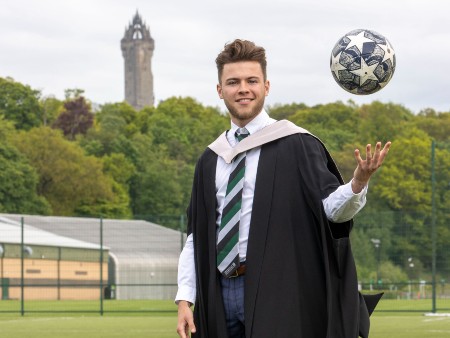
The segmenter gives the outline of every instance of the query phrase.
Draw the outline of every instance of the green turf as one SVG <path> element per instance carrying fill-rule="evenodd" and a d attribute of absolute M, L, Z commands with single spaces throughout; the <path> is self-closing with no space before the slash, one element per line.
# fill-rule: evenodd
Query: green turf
<path fill-rule="evenodd" d="M 25 303 L 27 310 L 52 309 L 59 312 L 52 313 L 26 312 L 23 317 L 18 313 L 0 313 L 0 337 L 65 338 L 129 337 L 138 338 L 162 338 L 177 337 L 176 330 L 176 308 L 172 301 L 105 301 L 104 308 L 115 312 L 105 312 L 104 316 L 100 316 L 98 312 L 84 313 L 72 313 L 63 311 L 85 309 L 98 310 L 98 302 L 82 302 L 78 301 L 48 302 L 35 302 Z M 423 312 L 429 312 L 431 305 L 430 300 L 383 300 L 372 317 L 372 326 L 370 338 L 431 338 L 450 337 L 450 317 L 432 317 L 424 316 Z M 17 311 L 17 302 L 0 301 L 0 310 L 12 309 Z M 450 307 L 450 300 L 439 300 L 437 306 Z M 118 311 L 148 311 L 147 313 L 137 312 L 116 312 Z M 405 312 L 390 312 L 394 310 L 401 310 Z"/>
<path fill-rule="evenodd" d="M 1 337 L 6 338 L 30 337 L 35 338 L 74 338 L 131 337 L 136 338 L 145 337 L 164 338 L 177 337 L 176 330 L 176 319 L 175 315 L 169 316 L 150 316 L 111 316 L 107 317 L 93 316 L 56 316 L 44 317 L 40 316 L 10 317 L 8 318 L 0 317 Z"/>
<path fill-rule="evenodd" d="M 177 337 L 176 331 L 176 315 L 160 316 L 150 314 L 146 316 L 46 316 L 27 316 L 23 317 L 13 316 L 0 316 L 1 338 L 29 337 L 38 338 L 86 338 L 105 337 L 162 338 Z M 450 336 L 450 317 L 427 317 L 420 314 L 392 314 L 388 315 L 375 315 L 372 319 L 372 328 L 370 338 L 437 338 Z"/>
<path fill-rule="evenodd" d="M 429 317 L 418 314 L 403 315 L 389 314 L 388 316 L 384 315 L 374 315 L 371 322 L 371 329 L 370 338 L 431 338 L 450 337 L 450 317 Z"/>

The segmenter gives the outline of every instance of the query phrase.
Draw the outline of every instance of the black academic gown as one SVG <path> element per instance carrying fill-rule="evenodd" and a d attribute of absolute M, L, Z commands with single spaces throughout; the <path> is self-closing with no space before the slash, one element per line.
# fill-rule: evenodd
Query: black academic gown
<path fill-rule="evenodd" d="M 298 133 L 262 145 L 258 167 L 246 260 L 247 264 L 245 279 L 245 322 L 246 338 L 291 338 L 346 338 L 367 337 L 369 329 L 369 316 L 379 298 L 370 298 L 368 305 L 358 291 L 356 270 L 350 246 L 349 235 L 353 221 L 336 224 L 329 222 L 324 212 L 322 200 L 343 183 L 335 164 L 321 142 L 311 135 Z M 219 275 L 216 268 L 216 205 L 215 176 L 217 155 L 208 148 L 199 159 L 195 172 L 191 201 L 188 211 L 188 234 L 193 234 L 197 289 L 197 296 L 194 311 L 194 320 L 197 330 L 193 337 L 210 338 L 227 338 Z"/>

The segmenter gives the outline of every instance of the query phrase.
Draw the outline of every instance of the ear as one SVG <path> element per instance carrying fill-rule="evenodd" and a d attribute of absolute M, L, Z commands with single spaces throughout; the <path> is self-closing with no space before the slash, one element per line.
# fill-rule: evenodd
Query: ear
<path fill-rule="evenodd" d="M 220 98 L 221 99 L 223 99 L 222 90 L 222 88 L 220 84 L 217 84 L 217 91 Z"/>
<path fill-rule="evenodd" d="M 270 88 L 270 81 L 268 80 L 266 80 L 264 87 L 265 85 L 265 96 L 268 96 Z"/>

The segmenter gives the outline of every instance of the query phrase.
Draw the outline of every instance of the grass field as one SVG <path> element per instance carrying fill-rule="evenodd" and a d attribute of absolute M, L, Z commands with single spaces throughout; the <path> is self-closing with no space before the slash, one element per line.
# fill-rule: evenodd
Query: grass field
<path fill-rule="evenodd" d="M 67 302 L 58 302 L 59 309 L 53 304 L 53 309 L 57 313 L 26 313 L 23 317 L 16 313 L 0 313 L 0 337 L 5 338 L 31 337 L 36 338 L 95 338 L 99 337 L 166 338 L 177 337 L 176 330 L 176 312 L 120 313 L 114 313 L 106 312 L 102 317 L 97 313 L 72 313 L 58 312 L 67 310 Z M 404 308 L 409 311 L 416 309 L 420 312 L 376 312 L 372 318 L 372 326 L 370 338 L 431 338 L 450 337 L 450 317 L 432 317 L 424 316 L 420 309 L 429 307 L 428 301 L 405 301 L 387 300 L 380 303 L 380 309 L 399 309 Z M 114 309 L 122 311 L 130 310 L 130 303 L 136 309 L 136 304 L 141 305 L 140 311 L 152 311 L 156 309 L 173 310 L 174 306 L 172 302 L 144 302 L 120 302 L 114 305 Z M 0 311 L 5 311 L 4 303 L 0 302 Z M 104 305 L 112 307 L 113 303 Z M 76 309 L 80 310 L 82 303 Z M 49 306 L 54 302 L 48 302 Z"/>

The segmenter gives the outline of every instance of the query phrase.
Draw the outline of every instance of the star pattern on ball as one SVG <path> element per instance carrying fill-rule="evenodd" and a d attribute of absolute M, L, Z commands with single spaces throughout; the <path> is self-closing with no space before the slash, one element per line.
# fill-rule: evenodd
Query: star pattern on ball
<path fill-rule="evenodd" d="M 353 35 L 347 35 L 347 38 L 351 40 L 349 44 L 347 45 L 346 49 L 348 49 L 353 46 L 356 46 L 360 52 L 361 54 L 363 50 L 363 44 L 367 42 L 371 42 L 373 43 L 374 41 L 364 36 L 365 32 L 364 30 L 362 31 L 356 35 L 352 36 Z"/>
<path fill-rule="evenodd" d="M 331 65 L 333 70 L 332 70 L 335 74 L 338 79 L 339 77 L 339 70 L 344 70 L 347 68 L 344 66 L 339 62 L 340 60 L 341 53 L 339 53 L 335 56 L 332 55 Z"/>
<path fill-rule="evenodd" d="M 379 47 L 384 50 L 384 57 L 382 61 L 383 62 L 390 59 L 393 64 L 394 62 L 393 58 L 394 54 L 394 50 L 390 44 L 388 40 L 386 40 L 386 44 L 379 44 Z"/>
<path fill-rule="evenodd" d="M 374 73 L 375 68 L 378 66 L 378 63 L 372 64 L 374 65 L 369 65 L 368 66 L 364 59 L 365 58 L 361 58 L 361 67 L 358 69 L 350 71 L 352 73 L 360 77 L 359 85 L 361 86 L 368 80 L 373 80 L 377 81 L 378 79 Z"/>

